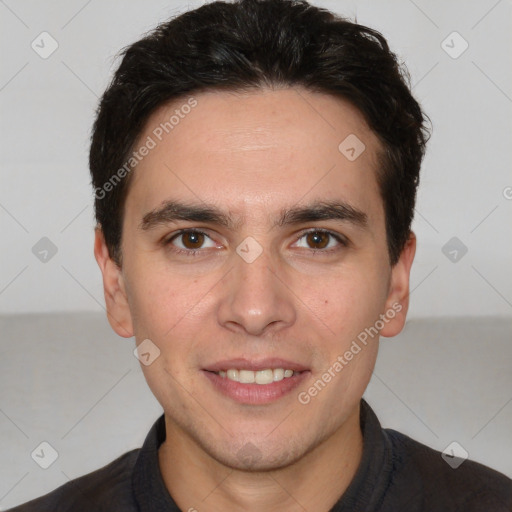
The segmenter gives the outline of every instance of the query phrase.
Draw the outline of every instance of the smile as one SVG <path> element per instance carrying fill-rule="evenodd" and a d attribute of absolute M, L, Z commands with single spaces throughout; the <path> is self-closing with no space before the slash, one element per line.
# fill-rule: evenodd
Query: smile
<path fill-rule="evenodd" d="M 267 369 L 255 371 L 240 369 L 229 369 L 225 371 L 223 370 L 216 372 L 220 377 L 229 379 L 229 380 L 245 384 L 251 384 L 253 383 L 261 385 L 267 385 L 274 382 L 279 382 L 286 378 L 290 378 L 295 374 L 301 373 L 290 369 L 276 368 L 274 369 Z"/>
<path fill-rule="evenodd" d="M 262 405 L 274 402 L 286 396 L 308 379 L 311 374 L 310 370 L 298 371 L 280 368 L 259 370 L 255 371 L 251 370 L 231 368 L 227 370 L 210 371 L 206 370 L 202 372 L 207 378 L 216 392 L 241 404 L 256 405 Z"/>

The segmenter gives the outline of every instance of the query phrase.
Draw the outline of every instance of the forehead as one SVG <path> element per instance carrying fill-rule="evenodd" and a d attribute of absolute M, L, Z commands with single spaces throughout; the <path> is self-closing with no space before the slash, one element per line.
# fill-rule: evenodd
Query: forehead
<path fill-rule="evenodd" d="M 231 212 L 244 217 L 260 210 L 268 214 L 269 209 L 279 211 L 287 205 L 310 199 L 341 200 L 367 212 L 369 217 L 383 213 L 375 176 L 378 164 L 379 142 L 357 109 L 344 100 L 298 88 L 289 88 L 278 90 L 262 90 L 240 93 L 219 91 L 205 92 L 180 99 L 159 108 L 150 116 L 134 148 L 146 145 L 151 148 L 134 169 L 126 209 L 137 213 L 138 217 L 161 204 L 171 196 L 221 205 L 225 202 Z"/>

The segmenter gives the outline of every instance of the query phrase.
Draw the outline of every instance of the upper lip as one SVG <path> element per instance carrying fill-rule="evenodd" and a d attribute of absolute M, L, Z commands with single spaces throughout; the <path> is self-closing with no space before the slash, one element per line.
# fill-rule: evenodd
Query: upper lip
<path fill-rule="evenodd" d="M 225 360 L 214 363 L 205 367 L 205 370 L 214 372 L 225 371 L 229 369 L 235 369 L 252 370 L 254 371 L 277 368 L 287 369 L 297 371 L 305 371 L 310 369 L 299 363 L 279 358 L 269 358 L 258 360 L 250 360 L 243 358 L 237 358 L 235 359 Z"/>

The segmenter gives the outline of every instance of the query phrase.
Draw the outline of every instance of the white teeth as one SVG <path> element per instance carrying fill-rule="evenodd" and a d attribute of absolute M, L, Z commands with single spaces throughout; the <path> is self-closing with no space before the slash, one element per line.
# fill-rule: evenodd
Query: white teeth
<path fill-rule="evenodd" d="M 222 371 L 216 372 L 223 378 L 227 378 L 230 380 L 242 383 L 254 383 L 262 385 L 269 384 L 273 382 L 277 382 L 290 377 L 294 374 L 294 371 L 289 369 L 285 370 L 281 368 L 277 368 L 275 369 L 268 369 L 256 371 L 247 370 L 229 369 L 226 371 Z"/>
<path fill-rule="evenodd" d="M 280 369 L 274 369 L 273 372 L 273 378 L 274 382 L 276 382 L 282 380 L 284 377 L 284 373 L 285 373 L 283 369 L 279 368 Z"/>
<path fill-rule="evenodd" d="M 248 370 L 239 370 L 238 374 L 238 381 L 241 383 L 254 383 L 255 381 L 255 372 Z"/>
<path fill-rule="evenodd" d="M 238 370 L 234 369 L 230 369 L 228 370 L 226 375 L 228 379 L 239 382 L 239 374 Z"/>
<path fill-rule="evenodd" d="M 255 382 L 258 384 L 268 384 L 272 382 L 274 378 L 273 374 L 273 370 L 269 369 L 265 370 L 263 370 L 255 372 Z"/>

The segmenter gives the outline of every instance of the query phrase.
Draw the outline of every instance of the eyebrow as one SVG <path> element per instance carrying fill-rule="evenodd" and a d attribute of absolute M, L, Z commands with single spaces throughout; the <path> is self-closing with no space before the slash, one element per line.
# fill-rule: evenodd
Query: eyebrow
<path fill-rule="evenodd" d="M 185 221 L 202 222 L 225 227 L 232 230 L 237 229 L 241 223 L 241 219 L 234 220 L 231 216 L 225 213 L 215 205 L 203 203 L 197 204 L 174 200 L 166 200 L 160 207 L 145 214 L 140 223 L 139 228 L 144 231 L 149 231 L 159 226 L 178 221 Z M 323 220 L 336 220 L 350 223 L 360 228 L 368 228 L 368 217 L 364 212 L 343 201 L 316 201 L 308 205 L 282 209 L 278 218 L 272 227 L 279 227 Z"/>

